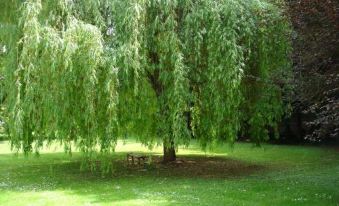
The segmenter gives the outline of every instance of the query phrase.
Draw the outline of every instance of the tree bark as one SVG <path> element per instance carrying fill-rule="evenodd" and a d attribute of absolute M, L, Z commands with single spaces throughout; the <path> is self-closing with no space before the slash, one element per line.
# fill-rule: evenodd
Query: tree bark
<path fill-rule="evenodd" d="M 172 162 L 176 160 L 176 153 L 175 149 L 174 142 L 172 142 L 168 145 L 167 146 L 164 142 L 163 151 L 164 153 L 163 158 L 163 162 L 165 163 Z"/>
<path fill-rule="evenodd" d="M 164 86 L 162 82 L 160 80 L 160 71 L 161 70 L 157 69 L 151 72 L 149 71 L 145 71 L 147 72 L 147 76 L 150 83 L 155 92 L 158 99 L 162 97 L 161 96 L 164 91 Z M 171 162 L 176 160 L 176 155 L 175 146 L 173 141 L 164 140 L 163 145 L 163 162 L 166 163 Z M 158 64 L 160 63 L 158 54 L 154 52 L 150 52 L 149 55 L 150 58 L 152 63 L 156 65 L 160 65 Z M 166 115 L 166 111 L 169 109 L 164 106 L 165 105 L 160 105 L 160 115 Z"/>

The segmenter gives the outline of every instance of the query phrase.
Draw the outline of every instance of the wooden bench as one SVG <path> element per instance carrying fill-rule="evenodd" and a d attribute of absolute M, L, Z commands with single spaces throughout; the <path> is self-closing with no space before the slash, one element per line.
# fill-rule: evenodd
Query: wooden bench
<path fill-rule="evenodd" d="M 148 156 L 140 154 L 138 154 L 128 153 L 127 156 L 127 160 L 128 164 L 130 164 L 134 165 L 136 161 L 138 164 L 139 165 L 140 165 L 142 161 L 144 163 L 148 160 Z"/>

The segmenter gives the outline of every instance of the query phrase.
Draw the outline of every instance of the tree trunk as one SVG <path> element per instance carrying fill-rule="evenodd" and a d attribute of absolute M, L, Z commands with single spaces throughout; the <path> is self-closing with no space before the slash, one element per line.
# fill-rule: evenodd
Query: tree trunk
<path fill-rule="evenodd" d="M 164 142 L 163 152 L 164 152 L 163 158 L 163 162 L 166 163 L 171 162 L 176 160 L 176 154 L 175 149 L 174 142 L 172 142 L 168 145 L 167 146 Z"/>

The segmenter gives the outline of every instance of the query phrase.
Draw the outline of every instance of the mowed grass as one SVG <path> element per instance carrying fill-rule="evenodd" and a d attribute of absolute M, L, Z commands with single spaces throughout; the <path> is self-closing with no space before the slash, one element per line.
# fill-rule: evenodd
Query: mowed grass
<path fill-rule="evenodd" d="M 0 205 L 18 206 L 23 205 L 59 205 L 63 206 L 72 205 L 121 205 L 125 206 L 134 205 L 209 205 L 213 206 L 224 205 L 308 205 L 339 205 L 339 150 L 335 148 L 325 148 L 293 146 L 265 145 L 261 148 L 255 148 L 251 144 L 237 143 L 233 149 L 228 146 L 221 146 L 207 152 L 201 151 L 197 145 L 193 144 L 188 148 L 179 148 L 177 163 L 165 165 L 158 163 L 162 148 L 156 148 L 151 151 L 132 140 L 124 143 L 120 141 L 113 159 L 115 172 L 104 177 L 98 172 L 80 171 L 81 155 L 75 152 L 71 157 L 55 146 L 45 149 L 39 157 L 18 155 L 11 154 L 7 142 L 0 142 Z M 154 162 L 153 167 L 131 166 L 126 165 L 126 152 L 145 153 L 151 155 Z"/>

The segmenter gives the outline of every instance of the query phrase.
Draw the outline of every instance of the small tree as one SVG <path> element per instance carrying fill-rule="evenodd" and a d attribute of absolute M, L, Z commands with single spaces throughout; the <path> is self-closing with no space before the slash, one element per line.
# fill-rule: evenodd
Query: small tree
<path fill-rule="evenodd" d="M 168 0 L 149 0 L 53 1 L 27 0 L 22 7 L 20 20 L 16 30 L 18 35 L 17 44 L 12 44 L 6 71 L 6 89 L 8 93 L 7 106 L 9 117 L 8 123 L 12 144 L 17 149 L 23 148 L 25 152 L 31 151 L 33 142 L 39 148 L 45 140 L 60 140 L 69 151 L 72 141 L 90 158 L 100 145 L 100 152 L 107 153 L 113 150 L 119 136 L 135 136 L 143 143 L 149 145 L 162 142 L 164 146 L 164 161 L 175 161 L 175 151 L 178 145 L 188 145 L 192 137 L 200 141 L 202 147 L 221 142 L 234 142 L 245 121 L 251 135 L 258 143 L 267 137 L 267 126 L 275 127 L 284 113 L 281 95 L 281 90 L 275 82 L 275 76 L 289 72 L 289 25 L 281 10 L 268 2 L 260 1 Z M 250 81 L 253 76 L 256 81 Z"/>

